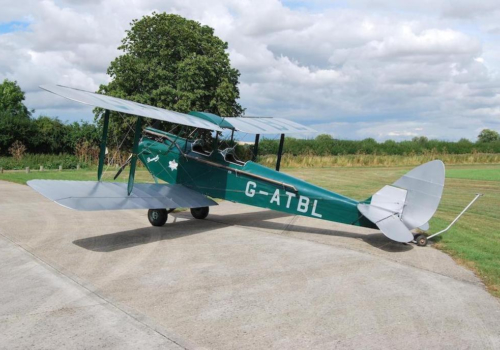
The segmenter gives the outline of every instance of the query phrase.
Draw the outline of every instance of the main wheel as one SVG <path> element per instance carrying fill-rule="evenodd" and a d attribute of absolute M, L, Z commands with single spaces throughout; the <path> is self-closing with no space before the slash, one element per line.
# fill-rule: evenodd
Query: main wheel
<path fill-rule="evenodd" d="M 166 209 L 152 209 L 148 210 L 148 218 L 150 223 L 154 226 L 163 226 L 166 222 L 168 218 L 168 213 Z"/>
<path fill-rule="evenodd" d="M 425 235 L 421 234 L 420 234 L 415 237 L 416 244 L 419 246 L 423 246 L 422 247 L 427 245 L 427 237 Z"/>
<path fill-rule="evenodd" d="M 197 219 L 204 219 L 208 216 L 209 212 L 209 207 L 202 207 L 198 208 L 190 208 L 192 216 Z"/>

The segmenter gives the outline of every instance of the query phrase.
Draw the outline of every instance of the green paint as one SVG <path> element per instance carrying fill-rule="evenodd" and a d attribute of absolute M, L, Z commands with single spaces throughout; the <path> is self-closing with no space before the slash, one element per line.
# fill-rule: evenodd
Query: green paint
<path fill-rule="evenodd" d="M 172 143 L 168 140 L 160 142 L 144 137 L 139 145 L 139 157 L 154 177 L 161 179 L 169 183 L 179 183 L 191 188 L 208 196 L 279 211 L 295 215 L 299 215 L 360 226 L 375 227 L 372 223 L 362 217 L 357 208 L 358 201 L 343 196 L 316 186 L 286 174 L 278 172 L 250 161 L 242 165 L 229 162 L 224 159 L 220 152 L 214 152 L 210 155 L 205 155 L 191 151 L 191 142 L 179 137 L 176 142 L 179 147 L 170 147 Z M 176 136 L 155 130 L 153 131 L 163 134 L 174 140 Z M 178 149 L 188 149 L 184 156 Z"/>
<path fill-rule="evenodd" d="M 227 121 L 227 119 L 211 113 L 205 112 L 200 112 L 192 111 L 188 114 L 199 118 L 200 118 L 215 124 L 221 127 L 222 128 L 234 129 L 234 126 L 230 124 L 231 123 Z"/>
<path fill-rule="evenodd" d="M 142 131 L 142 119 L 141 117 L 137 117 L 134 139 L 133 148 L 133 154 L 130 165 L 130 170 L 128 182 L 128 195 L 130 195 L 133 189 L 135 174 L 137 160 L 138 156 L 139 148 L 139 142 L 141 137 Z"/>
<path fill-rule="evenodd" d="M 98 170 L 98 181 L 101 181 L 103 171 L 105 156 L 106 148 L 108 133 L 109 121 L 110 111 L 106 109 L 104 116 L 103 130 L 103 134 L 100 147 L 99 161 Z"/>

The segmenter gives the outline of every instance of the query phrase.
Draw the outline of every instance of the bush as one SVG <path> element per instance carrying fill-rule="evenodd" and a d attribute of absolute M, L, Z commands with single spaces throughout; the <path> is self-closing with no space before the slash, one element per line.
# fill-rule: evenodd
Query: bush
<path fill-rule="evenodd" d="M 77 156 L 65 154 L 55 155 L 31 154 L 25 154 L 22 159 L 18 160 L 12 157 L 0 157 L 0 166 L 6 170 L 19 170 L 28 167 L 32 169 L 38 169 L 41 165 L 46 169 L 57 169 L 61 164 L 64 169 L 76 169 L 78 163 L 82 168 L 86 168 L 91 165 L 90 163 L 80 162 Z"/>
<path fill-rule="evenodd" d="M 14 159 L 18 161 L 22 159 L 24 155 L 26 150 L 26 146 L 21 142 L 19 141 L 15 141 L 9 149 L 9 153 L 11 154 Z"/>
<path fill-rule="evenodd" d="M 22 118 L 8 113 L 4 111 L 0 111 L 0 155 L 7 155 L 14 142 L 18 141 L 26 146 L 26 151 L 33 154 L 37 153 L 46 154 L 74 153 L 77 145 L 84 140 L 94 147 L 98 147 L 101 136 L 101 132 L 98 125 L 86 122 L 66 124 L 61 121 L 57 118 L 42 116 L 35 118 L 26 117 Z"/>
<path fill-rule="evenodd" d="M 474 143 L 464 138 L 457 142 L 434 140 L 429 140 L 425 137 L 417 137 L 410 141 L 403 141 L 397 142 L 392 140 L 388 140 L 380 143 L 375 140 L 370 138 L 362 140 L 342 140 L 334 139 L 326 135 L 320 135 L 314 139 L 298 139 L 290 137 L 286 138 L 284 146 L 284 153 L 296 156 L 303 155 L 327 156 L 332 155 L 397 155 L 406 156 L 410 155 L 443 154 L 460 154 L 483 153 L 500 153 L 500 141 L 484 142 L 480 142 Z M 278 152 L 279 140 L 263 139 L 259 144 L 259 155 L 274 155 Z"/>

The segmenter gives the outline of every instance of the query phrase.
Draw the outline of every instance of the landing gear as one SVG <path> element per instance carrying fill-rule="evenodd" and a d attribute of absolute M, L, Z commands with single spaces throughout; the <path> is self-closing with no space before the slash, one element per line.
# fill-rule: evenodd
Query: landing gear
<path fill-rule="evenodd" d="M 148 218 L 150 223 L 154 226 L 163 226 L 166 222 L 168 218 L 168 211 L 165 209 L 152 209 L 148 210 Z"/>
<path fill-rule="evenodd" d="M 422 234 L 419 234 L 414 237 L 416 238 L 414 238 L 417 245 L 422 247 L 427 245 L 427 238 L 426 236 Z"/>
<path fill-rule="evenodd" d="M 192 216 L 196 219 L 204 219 L 208 216 L 209 212 L 209 207 L 201 207 L 199 208 L 191 208 L 191 212 Z"/>

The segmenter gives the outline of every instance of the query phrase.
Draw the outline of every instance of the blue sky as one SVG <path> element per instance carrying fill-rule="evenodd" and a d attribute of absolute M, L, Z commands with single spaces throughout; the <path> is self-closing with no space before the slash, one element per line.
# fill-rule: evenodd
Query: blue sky
<path fill-rule="evenodd" d="M 27 29 L 29 25 L 29 22 L 17 21 L 12 21 L 4 23 L 0 23 L 0 34 L 13 33 L 11 32 L 23 31 Z"/>
<path fill-rule="evenodd" d="M 37 87 L 42 84 L 55 83 L 96 91 L 99 85 L 109 81 L 106 70 L 112 60 L 120 53 L 117 49 L 131 20 L 156 11 L 175 13 L 213 27 L 216 34 L 228 43 L 232 65 L 240 70 L 241 103 L 247 110 L 247 115 L 278 116 L 306 124 L 339 138 L 360 139 L 371 137 L 381 141 L 387 139 L 407 139 L 417 136 L 454 140 L 464 137 L 473 140 L 483 128 L 499 129 L 500 111 L 500 2 L 490 0 L 475 1 L 419 0 L 338 1 L 320 0 L 303 1 L 293 0 L 215 0 L 208 2 L 189 0 L 149 0 L 125 2 L 121 0 L 94 0 L 82 2 L 71 0 L 27 0 L 15 3 L 0 0 L 3 11 L 0 15 L 0 79 L 17 80 L 26 93 L 28 107 L 37 109 L 37 113 L 58 116 L 64 120 L 93 120 L 91 109 L 43 92 Z"/>

